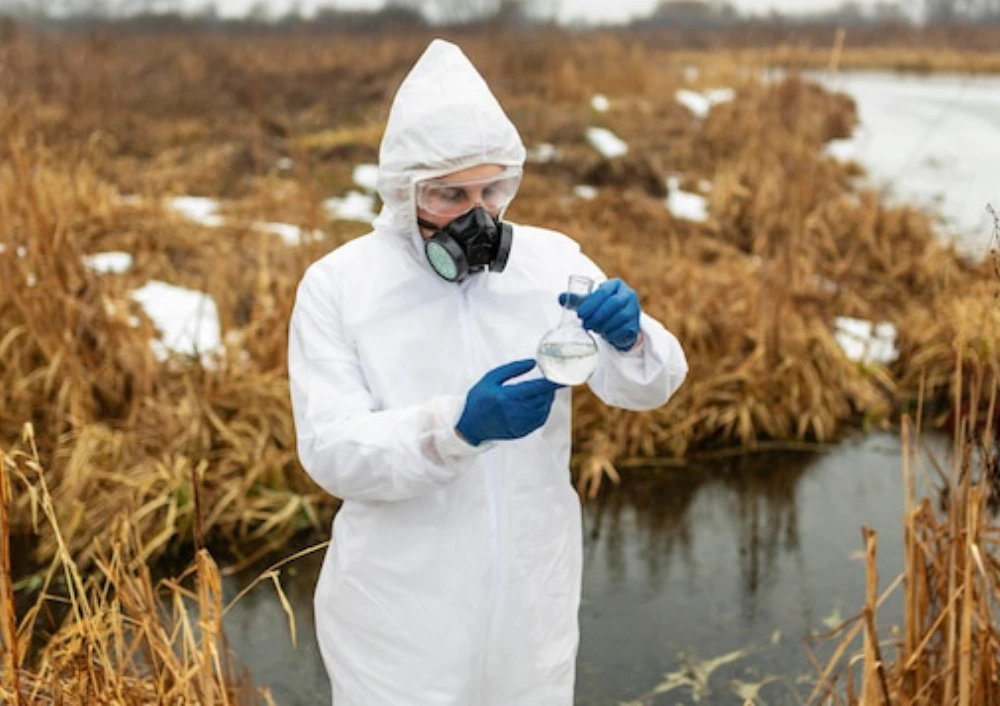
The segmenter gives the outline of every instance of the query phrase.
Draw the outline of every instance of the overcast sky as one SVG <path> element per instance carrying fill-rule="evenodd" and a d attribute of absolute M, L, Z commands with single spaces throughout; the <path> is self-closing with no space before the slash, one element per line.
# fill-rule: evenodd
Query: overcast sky
<path fill-rule="evenodd" d="M 658 4 L 658 0 L 528 0 L 541 6 L 557 8 L 561 22 L 582 19 L 598 22 L 624 22 L 636 16 L 646 15 Z M 838 0 L 729 0 L 741 13 L 766 14 L 771 8 L 785 13 L 806 12 L 827 9 L 840 4 Z M 384 0 L 300 0 L 299 4 L 305 12 L 310 13 L 318 6 L 333 6 L 346 9 L 373 9 L 381 6 Z M 216 4 L 224 16 L 244 14 L 255 0 L 217 0 Z M 266 4 L 279 14 L 291 4 L 292 0 L 266 0 Z M 862 6 L 872 6 L 875 0 L 859 0 Z M 197 0 L 193 0 L 193 4 L 198 5 Z"/>

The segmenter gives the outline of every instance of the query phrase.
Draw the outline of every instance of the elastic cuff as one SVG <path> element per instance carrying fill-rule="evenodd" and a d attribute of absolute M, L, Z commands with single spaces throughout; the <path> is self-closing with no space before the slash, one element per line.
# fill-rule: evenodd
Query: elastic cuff
<path fill-rule="evenodd" d="M 640 329 L 636 342 L 632 346 L 632 347 L 624 351 L 620 351 L 620 354 L 625 357 L 641 357 L 644 352 L 644 346 L 646 338 L 644 332 Z"/>
<path fill-rule="evenodd" d="M 435 447 L 442 458 L 459 458 L 477 455 L 493 448 L 498 442 L 494 441 L 484 441 L 475 447 L 460 437 L 455 429 L 464 407 L 465 399 L 461 396 L 438 398 L 433 404 L 438 423 L 435 430 L 434 439 Z"/>

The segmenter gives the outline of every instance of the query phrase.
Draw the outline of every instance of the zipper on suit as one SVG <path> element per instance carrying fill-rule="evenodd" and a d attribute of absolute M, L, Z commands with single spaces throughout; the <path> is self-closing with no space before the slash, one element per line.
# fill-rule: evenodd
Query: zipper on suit
<path fill-rule="evenodd" d="M 494 619 L 498 602 L 500 562 L 500 523 L 498 503 L 498 481 L 494 458 L 488 458 L 484 471 L 487 502 L 490 514 L 491 528 L 491 544 L 492 564 L 490 594 L 480 682 L 481 690 L 480 705 L 486 704 L 487 672 Z M 469 358 L 478 370 L 478 347 L 469 334 L 469 324 L 471 318 L 468 292 L 476 282 L 470 282 L 461 292 L 462 336 Z"/>

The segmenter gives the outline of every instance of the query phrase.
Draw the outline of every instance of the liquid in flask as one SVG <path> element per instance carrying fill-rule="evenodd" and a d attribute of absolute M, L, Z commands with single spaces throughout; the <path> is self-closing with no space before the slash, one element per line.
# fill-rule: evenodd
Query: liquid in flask
<path fill-rule="evenodd" d="M 586 382 L 596 368 L 598 356 L 598 349 L 596 341 L 591 334 L 584 329 L 576 311 L 580 303 L 593 290 L 593 282 L 591 278 L 579 275 L 570 275 L 561 320 L 558 326 L 544 335 L 539 344 L 536 356 L 542 373 L 550 381 L 565 385 L 577 385 Z"/>

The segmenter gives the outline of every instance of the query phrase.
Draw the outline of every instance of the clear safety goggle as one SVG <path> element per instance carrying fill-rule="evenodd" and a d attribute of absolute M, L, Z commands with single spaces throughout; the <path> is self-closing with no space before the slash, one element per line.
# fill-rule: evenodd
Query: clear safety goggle
<path fill-rule="evenodd" d="M 522 172 L 520 168 L 508 167 L 500 174 L 473 180 L 447 181 L 443 178 L 432 179 L 418 183 L 416 189 L 416 202 L 420 208 L 440 217 L 455 218 L 480 205 L 492 212 L 498 212 L 507 207 L 514 197 L 521 182 Z"/>

